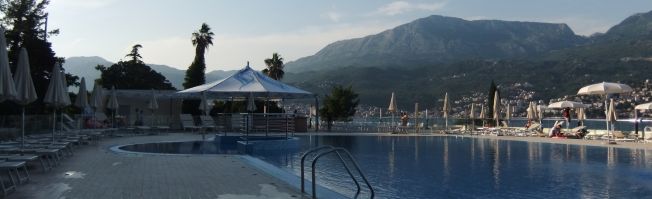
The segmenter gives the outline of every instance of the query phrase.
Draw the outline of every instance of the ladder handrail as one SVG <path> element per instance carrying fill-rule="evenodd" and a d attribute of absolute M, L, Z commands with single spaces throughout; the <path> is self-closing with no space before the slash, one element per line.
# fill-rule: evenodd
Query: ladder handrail
<path fill-rule="evenodd" d="M 375 193 L 371 185 L 360 168 L 358 163 L 347 149 L 340 147 L 335 147 L 328 145 L 315 148 L 308 151 L 302 156 L 301 163 L 301 187 L 302 193 L 305 193 L 304 179 L 304 165 L 305 159 L 309 154 L 316 153 L 320 151 L 323 152 L 319 153 L 313 158 L 311 166 L 312 166 L 312 197 L 316 199 L 316 164 L 318 160 L 322 157 L 331 153 L 335 153 L 356 185 L 357 189 L 356 191 L 355 198 L 357 198 L 361 190 L 361 188 L 358 181 L 351 171 L 348 165 L 342 156 L 342 153 L 339 151 L 343 151 L 346 157 L 348 157 L 353 164 L 354 167 L 361 177 L 370 191 L 370 198 L 375 198 Z M 329 149 L 326 151 L 321 151 L 325 149 Z"/>
<path fill-rule="evenodd" d="M 304 169 L 304 163 L 306 158 L 309 154 L 318 152 L 319 150 L 328 149 L 333 149 L 334 147 L 329 145 L 325 145 L 323 146 L 317 147 L 309 150 L 302 155 L 301 162 L 301 192 L 304 193 L 305 193 L 305 187 Z"/>
<path fill-rule="evenodd" d="M 356 186 L 356 193 L 354 198 L 357 198 L 361 190 L 361 188 L 358 181 L 357 180 L 353 175 L 350 170 L 348 166 L 345 162 L 338 150 L 340 149 L 338 148 L 334 148 L 327 151 L 320 153 L 313 159 L 312 164 L 312 179 L 311 177 L 312 183 L 312 194 L 313 198 L 316 198 L 316 164 L 318 159 L 326 155 L 331 153 L 335 153 L 338 157 L 345 168 L 345 169 L 354 182 Z"/>

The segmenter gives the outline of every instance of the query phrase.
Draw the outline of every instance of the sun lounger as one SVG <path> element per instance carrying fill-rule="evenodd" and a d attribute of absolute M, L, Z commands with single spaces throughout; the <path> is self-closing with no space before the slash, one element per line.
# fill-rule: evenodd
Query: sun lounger
<path fill-rule="evenodd" d="M 193 115 L 187 114 L 181 114 L 180 117 L 181 122 L 184 130 L 189 129 L 192 131 L 201 129 L 201 127 L 196 125 L 192 116 Z"/>
<path fill-rule="evenodd" d="M 622 133 L 624 132 L 618 131 L 614 131 L 613 133 L 614 139 L 615 141 L 628 142 L 632 142 L 636 141 L 636 139 L 628 138 Z"/>

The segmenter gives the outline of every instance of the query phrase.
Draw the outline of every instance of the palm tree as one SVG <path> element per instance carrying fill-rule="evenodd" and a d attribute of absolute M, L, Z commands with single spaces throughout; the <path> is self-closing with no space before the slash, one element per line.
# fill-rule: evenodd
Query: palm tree
<path fill-rule="evenodd" d="M 265 74 L 273 79 L 277 80 L 281 80 L 283 78 L 284 74 L 283 67 L 284 67 L 283 58 L 277 53 L 273 53 L 273 54 L 272 58 L 265 59 L 265 63 L 268 67 L 262 71 Z"/>
<path fill-rule="evenodd" d="M 205 83 L 205 69 L 206 67 L 204 54 L 211 44 L 212 45 L 213 36 L 214 34 L 206 23 L 202 23 L 201 28 L 197 31 L 192 33 L 192 37 L 191 41 L 195 48 L 196 53 L 195 57 L 193 61 L 186 72 L 183 85 L 185 89 L 201 85 Z M 182 112 L 197 115 L 202 112 L 198 109 L 200 102 L 199 100 L 184 100 L 182 107 Z"/>
<path fill-rule="evenodd" d="M 205 55 L 204 57 L 205 52 L 213 42 L 212 42 L 214 34 L 206 23 L 203 23 L 200 29 L 196 32 L 192 33 L 192 43 L 196 48 L 196 54 L 192 64 L 191 64 L 186 72 L 186 75 L 184 84 L 184 88 L 189 88 L 200 85 L 205 83 Z"/>

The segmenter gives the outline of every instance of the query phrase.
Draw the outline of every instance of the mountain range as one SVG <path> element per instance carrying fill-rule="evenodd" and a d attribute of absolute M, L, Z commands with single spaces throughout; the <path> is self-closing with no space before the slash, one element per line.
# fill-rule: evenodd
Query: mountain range
<path fill-rule="evenodd" d="M 630 83 L 641 82 L 650 76 L 648 72 L 652 66 L 652 12 L 631 15 L 605 32 L 586 37 L 575 34 L 566 24 L 493 20 L 471 20 L 435 15 L 419 19 L 373 35 L 334 42 L 326 46 L 315 54 L 286 63 L 284 81 L 317 94 L 327 94 L 333 85 L 351 85 L 365 105 L 386 106 L 392 91 L 400 97 L 399 106 L 408 106 L 417 101 L 424 107 L 438 106 L 434 103 L 448 91 L 450 98 L 461 98 L 488 91 L 490 81 L 494 81 L 500 86 L 520 84 L 531 85 L 537 99 L 544 100 L 566 95 L 574 95 L 578 88 L 586 84 L 606 81 Z M 92 80 L 100 76 L 94 68 L 97 64 L 111 65 L 111 63 L 99 57 L 72 57 L 67 59 L 64 66 L 69 72 Z M 150 64 L 152 68 L 167 77 L 179 89 L 183 81 L 184 71 L 169 66 Z M 218 80 L 236 71 L 212 71 L 207 74 L 207 81 Z"/>
<path fill-rule="evenodd" d="M 447 92 L 451 98 L 464 98 L 479 92 L 487 92 L 490 82 L 494 81 L 500 86 L 528 83 L 536 93 L 535 98 L 545 100 L 573 94 L 583 85 L 605 81 L 639 84 L 650 76 L 648 72 L 652 66 L 652 12 L 632 15 L 602 34 L 596 34 L 588 37 L 577 35 L 565 24 L 485 20 L 470 21 L 453 17 L 433 16 L 420 19 L 374 35 L 335 42 L 325 47 L 313 55 L 286 64 L 286 81 L 314 92 L 326 95 L 332 85 L 350 85 L 358 92 L 363 103 L 382 107 L 387 106 L 390 93 L 394 92 L 404 100 L 399 100 L 399 106 L 410 107 L 412 103 L 419 102 L 424 107 L 439 106 L 435 102 Z"/>
<path fill-rule="evenodd" d="M 86 79 L 88 85 L 92 86 L 91 81 L 100 78 L 100 72 L 94 68 L 98 65 L 103 65 L 108 67 L 115 63 L 113 63 L 104 59 L 104 58 L 96 56 L 81 56 L 79 57 L 71 57 L 67 58 L 63 66 L 66 70 L 66 72 Z M 154 64 L 146 64 L 154 70 L 165 76 L 172 84 L 176 89 L 182 89 L 185 75 L 185 70 L 181 70 L 171 66 Z M 206 81 L 209 82 L 219 80 L 237 72 L 236 70 L 231 70 L 227 71 L 221 70 L 215 70 L 206 73 Z"/>

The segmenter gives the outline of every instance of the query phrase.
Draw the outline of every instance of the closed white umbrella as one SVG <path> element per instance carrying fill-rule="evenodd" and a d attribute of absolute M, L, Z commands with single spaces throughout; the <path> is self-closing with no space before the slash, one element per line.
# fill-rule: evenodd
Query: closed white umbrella
<path fill-rule="evenodd" d="M 104 89 L 97 83 L 95 83 L 92 91 L 91 96 L 89 100 L 89 105 L 93 108 L 97 110 L 103 106 L 103 101 Z"/>
<path fill-rule="evenodd" d="M 500 99 L 498 91 L 495 91 L 493 107 L 493 119 L 497 120 L 496 121 L 496 127 L 500 126 L 499 125 L 500 113 Z"/>
<path fill-rule="evenodd" d="M 415 103 L 415 110 L 414 114 L 415 122 L 414 124 L 415 128 L 415 133 L 419 133 L 419 126 L 418 122 L 419 112 L 419 103 Z"/>
<path fill-rule="evenodd" d="M 112 127 L 115 127 L 115 114 L 119 106 L 117 99 L 117 94 L 115 88 L 115 86 L 113 86 L 111 90 L 111 91 L 106 107 L 107 108 L 112 110 Z"/>
<path fill-rule="evenodd" d="M 617 119 L 614 101 L 615 100 L 611 99 L 609 105 L 607 113 L 607 117 L 606 120 L 611 123 L 612 127 L 611 126 L 611 131 L 608 131 L 609 143 L 614 143 L 611 139 L 613 134 L 612 132 L 614 129 L 614 124 L 617 120 Z"/>
<path fill-rule="evenodd" d="M 6 40 L 4 36 L 5 32 L 3 27 L 0 27 L 0 102 L 7 100 L 13 100 L 17 94 L 16 87 L 12 78 L 12 74 L 9 66 L 7 49 Z"/>
<path fill-rule="evenodd" d="M 578 108 L 577 111 L 577 116 L 578 122 L 579 120 L 581 124 L 584 125 L 583 121 L 586 119 L 585 108 Z"/>
<path fill-rule="evenodd" d="M 81 109 L 82 115 L 83 116 L 86 116 L 86 110 L 91 107 L 90 106 L 88 102 L 88 92 L 86 88 L 85 78 L 83 77 L 82 77 L 77 95 L 75 100 L 74 105 L 75 106 Z M 85 117 L 81 117 L 83 122 L 83 118 Z"/>
<path fill-rule="evenodd" d="M 95 120 L 97 110 L 101 108 L 103 105 L 103 100 L 104 90 L 96 81 L 94 84 L 93 90 L 90 97 L 89 102 L 90 107 L 93 108 L 93 125 L 95 128 L 96 118 Z"/>
<path fill-rule="evenodd" d="M 17 63 L 17 67 L 16 72 L 13 79 L 16 87 L 16 95 L 13 101 L 22 106 L 22 125 L 21 129 L 22 135 L 22 141 L 21 146 L 24 146 L 25 132 L 25 106 L 38 99 L 31 76 L 29 60 L 27 52 L 25 48 L 21 48 L 19 59 Z"/>
<path fill-rule="evenodd" d="M 82 109 L 82 113 L 87 107 L 88 109 L 90 106 L 88 102 L 88 92 L 86 88 L 85 78 L 83 77 L 82 77 L 76 99 L 75 100 L 75 104 L 74 102 L 75 107 L 81 108 Z"/>
<path fill-rule="evenodd" d="M 395 96 L 394 92 L 392 92 L 390 100 L 390 102 L 389 106 L 387 110 L 388 112 L 392 113 L 392 119 L 390 125 L 391 126 L 393 127 L 395 120 L 395 114 L 397 110 L 397 108 Z"/>
<path fill-rule="evenodd" d="M 49 85 L 45 95 L 43 101 L 53 107 L 54 111 L 53 112 L 53 121 L 52 140 L 54 143 L 55 139 L 56 115 L 56 109 L 58 109 L 71 104 L 70 99 L 68 93 L 67 87 L 64 82 L 65 80 L 61 68 L 60 63 L 56 63 L 52 71 L 51 70 L 52 75 L 50 79 Z"/>
<path fill-rule="evenodd" d="M 607 95 L 611 94 L 626 93 L 634 91 L 630 86 L 624 84 L 607 82 L 598 83 L 586 86 L 579 89 L 577 95 L 600 95 L 604 96 L 605 114 L 608 114 L 607 105 L 608 107 L 607 100 Z M 607 131 L 609 131 L 609 121 L 606 119 Z"/>
<path fill-rule="evenodd" d="M 157 97 L 153 88 L 151 91 L 151 96 L 149 101 L 148 104 L 147 108 L 151 111 L 151 126 L 154 126 L 154 114 L 155 110 L 159 108 L 158 102 L 157 101 Z"/>
<path fill-rule="evenodd" d="M 484 118 L 485 120 L 485 110 L 484 106 L 481 106 L 481 111 L 479 117 L 479 119 L 481 119 L 483 124 L 483 128 L 485 124 Z"/>
<path fill-rule="evenodd" d="M 474 108 L 474 104 L 472 102 L 471 104 L 469 118 L 470 118 L 472 125 L 472 130 L 475 130 L 475 116 L 474 112 L 475 112 Z"/>
<path fill-rule="evenodd" d="M 445 119 L 445 128 L 448 129 L 448 114 L 450 107 L 449 109 L 448 95 L 446 91 L 445 95 L 443 108 L 442 112 L 443 110 L 443 116 Z"/>

